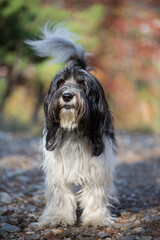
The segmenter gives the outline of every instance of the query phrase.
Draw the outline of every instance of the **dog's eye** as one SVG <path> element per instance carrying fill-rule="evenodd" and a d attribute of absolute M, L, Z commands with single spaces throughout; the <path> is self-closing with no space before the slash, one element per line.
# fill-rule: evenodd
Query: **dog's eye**
<path fill-rule="evenodd" d="M 63 80 L 59 80 L 58 83 L 58 87 L 60 87 L 64 85 L 65 81 L 62 79 Z"/>
<path fill-rule="evenodd" d="M 82 88 L 86 86 L 85 85 L 84 81 L 80 81 L 78 82 L 79 84 Z"/>

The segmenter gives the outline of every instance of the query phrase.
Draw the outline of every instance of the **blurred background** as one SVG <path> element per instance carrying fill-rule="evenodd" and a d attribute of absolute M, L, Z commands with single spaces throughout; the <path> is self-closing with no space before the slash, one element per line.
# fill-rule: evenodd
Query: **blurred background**
<path fill-rule="evenodd" d="M 27 47 L 23 42 L 26 38 L 32 39 L 40 33 L 40 27 L 44 25 L 49 20 L 57 22 L 66 22 L 70 29 L 82 37 L 78 40 L 84 47 L 86 51 L 93 53 L 88 62 L 97 70 L 91 71 L 100 81 L 104 88 L 106 96 L 112 110 L 115 121 L 115 125 L 116 129 L 147 133 L 160 133 L 160 51 L 159 47 L 160 43 L 160 1 L 156 0 L 87 0 L 83 1 L 75 0 L 16 0 L 12 1 L 8 0 L 0 0 L 0 80 L 0 130 L 16 132 L 24 132 L 37 135 L 41 133 L 43 120 L 43 101 L 53 77 L 63 66 L 59 64 L 55 65 L 48 62 L 49 59 L 42 59 L 35 56 L 34 52 Z"/>

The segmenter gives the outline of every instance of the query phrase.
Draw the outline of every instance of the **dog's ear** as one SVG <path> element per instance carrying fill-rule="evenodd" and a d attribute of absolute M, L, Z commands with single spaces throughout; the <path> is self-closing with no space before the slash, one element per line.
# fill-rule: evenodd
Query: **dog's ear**
<path fill-rule="evenodd" d="M 112 118 L 110 111 L 109 106 L 105 98 L 105 95 L 102 87 L 99 82 L 96 78 L 94 78 L 90 90 L 89 97 L 90 111 L 90 117 L 91 115 L 90 122 L 90 136 L 91 152 L 93 156 L 99 156 L 104 150 L 104 145 L 103 138 L 104 134 L 109 137 L 111 137 L 111 133 L 115 134 L 114 133 L 113 131 Z"/>
<path fill-rule="evenodd" d="M 45 123 L 46 135 L 46 144 L 45 146 L 48 151 L 53 151 L 55 148 L 57 144 L 57 138 L 56 134 L 58 129 L 58 120 L 56 115 L 56 111 L 53 107 L 52 111 L 49 111 L 49 104 L 51 100 L 51 96 L 53 93 L 52 91 L 52 94 L 49 90 L 48 94 L 45 99 L 44 104 Z"/>
<path fill-rule="evenodd" d="M 52 126 L 47 125 L 47 131 L 46 140 L 46 144 L 45 146 L 48 151 L 52 151 L 56 148 L 57 144 L 57 139 L 56 135 L 58 127 L 57 126 L 52 124 Z"/>

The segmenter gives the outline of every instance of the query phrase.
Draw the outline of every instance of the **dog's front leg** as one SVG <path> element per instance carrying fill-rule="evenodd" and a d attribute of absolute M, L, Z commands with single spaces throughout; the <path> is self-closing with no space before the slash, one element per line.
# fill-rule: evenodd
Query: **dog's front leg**
<path fill-rule="evenodd" d="M 47 203 L 44 211 L 41 217 L 40 218 L 40 225 L 43 226 L 49 225 L 51 226 L 64 225 L 62 226 L 72 225 L 75 223 L 76 219 L 76 210 L 77 204 L 75 196 L 72 191 L 72 186 L 62 182 L 53 186 L 51 186 L 48 182 L 47 188 L 47 192 L 46 197 Z"/>
<path fill-rule="evenodd" d="M 108 195 L 104 186 L 100 186 L 94 185 L 86 184 L 82 187 L 79 200 L 80 202 L 81 207 L 83 210 L 82 214 L 81 219 L 83 225 L 96 225 L 94 226 L 101 225 L 99 226 L 107 225 L 111 225 L 113 222 L 110 212 L 108 208 L 109 203 L 109 199 L 107 195 Z"/>

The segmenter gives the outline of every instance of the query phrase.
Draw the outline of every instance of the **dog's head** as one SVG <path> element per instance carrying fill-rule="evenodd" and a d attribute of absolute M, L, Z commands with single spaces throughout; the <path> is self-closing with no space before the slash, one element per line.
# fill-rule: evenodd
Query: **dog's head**
<path fill-rule="evenodd" d="M 112 121 L 110 111 L 107 103 L 105 97 L 104 92 L 98 80 L 91 74 L 87 71 L 76 66 L 71 66 L 64 69 L 55 76 L 51 84 L 49 89 L 48 94 L 45 100 L 44 109 L 46 121 L 47 136 L 46 137 L 46 148 L 51 151 L 55 149 L 59 143 L 57 140 L 58 135 L 60 135 L 65 132 L 75 132 L 81 136 L 86 136 L 89 140 L 91 144 L 91 148 L 92 154 L 97 156 L 102 152 L 104 147 L 103 140 L 103 135 L 105 132 L 112 133 Z"/>
<path fill-rule="evenodd" d="M 45 115 L 47 120 L 53 123 L 57 123 L 59 128 L 60 127 L 66 130 L 71 131 L 78 127 L 78 124 L 85 114 L 86 108 L 85 104 L 86 100 L 86 96 L 88 93 L 88 87 L 85 74 L 84 74 L 82 69 L 68 67 L 56 75 L 51 83 L 50 87 L 45 103 Z"/>

